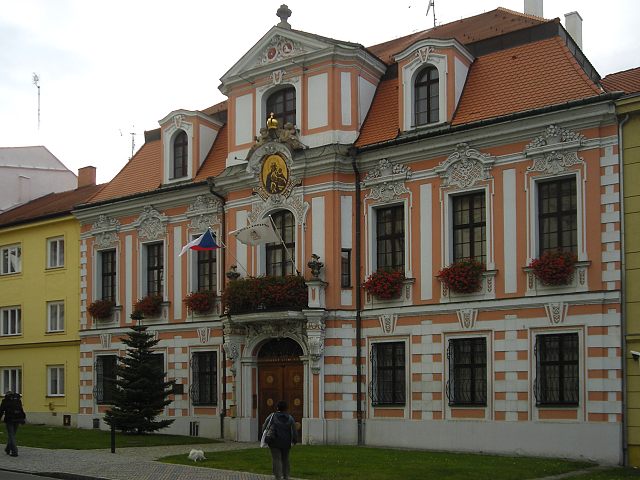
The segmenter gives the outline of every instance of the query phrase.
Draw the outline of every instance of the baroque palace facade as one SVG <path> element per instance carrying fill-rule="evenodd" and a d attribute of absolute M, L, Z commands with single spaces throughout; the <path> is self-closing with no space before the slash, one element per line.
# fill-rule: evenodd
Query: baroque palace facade
<path fill-rule="evenodd" d="M 166 416 L 176 419 L 168 431 L 254 441 L 275 400 L 288 399 L 304 443 L 341 443 L 574 457 L 618 464 L 622 454 L 621 234 L 616 95 L 603 91 L 598 74 L 559 21 L 498 9 L 370 47 L 295 30 L 288 24 L 289 9 L 278 9 L 279 21 L 220 80 L 227 101 L 201 111 L 174 110 L 161 120 L 159 128 L 146 133 L 145 144 L 114 179 L 73 213 L 80 222 L 80 426 L 97 426 L 109 404 L 114 364 L 126 349 L 120 339 L 132 324 L 130 316 L 138 299 L 161 297 L 158 312 L 142 320 L 158 337 L 157 357 L 176 386 Z M 303 308 L 259 309 L 243 313 L 224 308 L 219 297 L 235 278 L 283 276 L 298 271 L 307 280 L 308 304 Z M 536 274 L 531 262 L 559 249 L 571 253 L 573 273 L 558 283 Z M 445 281 L 444 269 L 470 258 L 484 266 L 477 289 L 463 289 Z M 230 231 L 272 220 L 284 242 L 252 245 L 239 242 Z M 400 295 L 375 295 L 361 286 L 375 271 L 399 271 Z M 224 248 L 179 256 L 183 245 L 210 228 Z M 210 313 L 194 313 L 185 307 L 184 297 L 196 291 L 215 291 L 217 303 Z M 100 319 L 86 310 L 101 299 L 116 306 Z M 271 111 L 278 123 L 266 126 Z"/>

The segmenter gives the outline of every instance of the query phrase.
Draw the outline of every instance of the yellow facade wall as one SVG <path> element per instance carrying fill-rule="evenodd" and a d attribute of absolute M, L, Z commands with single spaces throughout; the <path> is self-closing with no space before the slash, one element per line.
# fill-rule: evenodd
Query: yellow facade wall
<path fill-rule="evenodd" d="M 79 406 L 79 336 L 80 264 L 79 241 L 80 231 L 78 221 L 71 214 L 46 221 L 34 222 L 0 229 L 0 247 L 17 244 L 21 246 L 21 273 L 0 275 L 0 308 L 18 305 L 21 309 L 21 334 L 0 337 L 0 370 L 8 367 L 21 369 L 23 402 L 29 421 L 53 424 L 62 424 L 65 417 L 74 425 Z M 64 266 L 56 268 L 47 268 L 47 245 L 50 238 L 64 238 Z M 64 302 L 64 330 L 59 332 L 48 332 L 47 302 Z M 64 366 L 64 395 L 48 395 L 48 370 L 49 366 Z"/>

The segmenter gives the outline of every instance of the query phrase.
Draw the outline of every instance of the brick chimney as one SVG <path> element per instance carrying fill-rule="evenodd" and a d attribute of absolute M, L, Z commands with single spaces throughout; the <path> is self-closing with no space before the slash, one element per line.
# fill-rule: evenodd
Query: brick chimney
<path fill-rule="evenodd" d="M 543 0 L 524 0 L 524 13 L 527 14 L 543 18 Z"/>
<path fill-rule="evenodd" d="M 582 50 L 582 25 L 583 19 L 577 11 L 576 11 L 565 14 L 565 27 L 567 31 L 573 39 L 579 48 Z"/>
<path fill-rule="evenodd" d="M 92 166 L 87 166 L 78 169 L 78 188 L 89 186 L 96 186 L 96 168 Z"/>

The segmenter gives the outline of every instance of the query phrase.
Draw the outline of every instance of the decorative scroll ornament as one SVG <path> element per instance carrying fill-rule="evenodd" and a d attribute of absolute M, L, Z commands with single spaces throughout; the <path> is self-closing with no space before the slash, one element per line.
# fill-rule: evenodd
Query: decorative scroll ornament
<path fill-rule="evenodd" d="M 573 165 L 579 164 L 584 161 L 579 157 L 575 151 L 571 152 L 564 152 L 552 151 L 544 154 L 543 156 L 534 158 L 533 163 L 527 170 L 529 172 L 545 172 L 554 175 L 565 171 Z"/>
<path fill-rule="evenodd" d="M 115 246 L 118 241 L 118 237 L 117 233 L 119 229 L 120 225 L 119 221 L 117 219 L 111 218 L 105 215 L 100 215 L 97 222 L 92 225 L 92 233 L 95 238 L 95 244 L 99 249 L 109 248 Z"/>
<path fill-rule="evenodd" d="M 555 325 L 562 324 L 566 318 L 568 310 L 569 305 L 562 302 L 552 303 L 545 304 L 545 311 L 548 319 L 551 325 Z"/>
<path fill-rule="evenodd" d="M 110 333 L 102 333 L 104 334 L 100 334 L 100 338 L 101 348 L 104 349 L 109 349 L 111 348 L 112 334 Z"/>
<path fill-rule="evenodd" d="M 303 339 L 305 335 L 303 324 L 299 321 L 273 321 L 268 323 L 260 322 L 256 322 L 247 324 L 247 343 L 249 344 L 255 341 L 256 338 L 260 337 L 277 338 L 275 339 L 288 338 L 293 338 L 301 343 L 305 343 Z"/>
<path fill-rule="evenodd" d="M 393 334 L 397 323 L 398 315 L 396 314 L 381 314 L 379 318 L 380 323 L 383 333 L 388 334 Z"/>
<path fill-rule="evenodd" d="M 271 195 L 264 202 L 260 201 L 254 202 L 252 206 L 252 210 L 248 216 L 249 223 L 254 223 L 265 216 L 266 213 L 275 209 L 287 209 L 294 213 L 296 224 L 305 226 L 306 220 L 306 216 L 310 207 L 309 203 L 303 200 L 303 196 L 294 194 L 286 198 L 281 195 Z"/>
<path fill-rule="evenodd" d="M 577 143 L 581 144 L 585 139 L 584 135 L 567 129 L 562 128 L 556 125 L 549 125 L 543 134 L 537 137 L 529 144 L 525 148 L 525 150 L 530 150 L 541 147 L 566 143 Z"/>
<path fill-rule="evenodd" d="M 370 188 L 370 192 L 364 197 L 367 199 L 378 200 L 382 202 L 389 202 L 409 192 L 404 183 L 411 178 L 412 174 L 410 167 L 400 164 L 393 164 L 385 158 L 379 161 L 378 166 L 369 172 L 362 182 L 362 186 L 366 188 Z"/>
<path fill-rule="evenodd" d="M 222 208 L 221 202 L 214 198 L 202 195 L 199 195 L 194 202 L 187 209 L 186 215 L 191 221 L 188 228 L 198 231 L 203 231 L 205 230 L 213 225 L 218 225 L 222 222 L 218 214 Z"/>
<path fill-rule="evenodd" d="M 204 344 L 208 343 L 210 339 L 210 335 L 211 331 L 209 327 L 202 327 L 197 329 L 197 332 L 200 343 Z"/>
<path fill-rule="evenodd" d="M 429 46 L 418 49 L 416 52 L 416 58 L 422 63 L 424 63 L 428 61 L 430 54 L 434 52 L 434 47 L 430 46 Z"/>
<path fill-rule="evenodd" d="M 476 149 L 470 148 L 467 143 L 459 143 L 456 147 L 456 149 L 445 161 L 435 168 L 435 172 L 439 174 L 443 180 L 443 187 L 449 187 L 453 186 L 461 188 L 467 188 L 472 186 L 481 181 L 487 180 L 491 178 L 490 171 L 496 158 L 482 153 Z"/>
<path fill-rule="evenodd" d="M 180 129 L 182 126 L 185 118 L 184 114 L 175 114 L 173 118 L 174 125 L 176 129 Z"/>
<path fill-rule="evenodd" d="M 259 60 L 258 65 L 268 64 L 304 53 L 304 47 L 299 43 L 280 35 L 275 35 L 270 41 Z"/>
<path fill-rule="evenodd" d="M 272 85 L 280 85 L 282 82 L 286 73 L 284 69 L 278 69 L 280 70 L 275 70 L 269 75 Z"/>
<path fill-rule="evenodd" d="M 468 308 L 470 309 L 461 309 L 456 312 L 461 328 L 467 330 L 474 329 L 478 314 L 478 309 L 474 309 Z"/>
<path fill-rule="evenodd" d="M 325 322 L 323 317 L 314 317 L 308 319 L 306 323 L 307 342 L 309 351 L 310 363 L 312 373 L 316 374 L 320 373 L 320 364 L 324 351 L 325 329 Z"/>
<path fill-rule="evenodd" d="M 543 135 L 538 136 L 529 144 L 525 148 L 525 155 L 533 158 L 533 164 L 526 170 L 529 172 L 544 172 L 553 175 L 566 171 L 572 166 L 583 163 L 583 159 L 578 156 L 577 152 L 585 139 L 583 135 L 573 131 L 559 127 L 555 125 L 548 126 Z"/>
<path fill-rule="evenodd" d="M 148 205 L 144 207 L 143 212 L 137 220 L 138 234 L 140 238 L 151 240 L 162 239 L 166 233 L 165 225 L 167 221 L 167 217 L 163 215 L 151 206 Z"/>

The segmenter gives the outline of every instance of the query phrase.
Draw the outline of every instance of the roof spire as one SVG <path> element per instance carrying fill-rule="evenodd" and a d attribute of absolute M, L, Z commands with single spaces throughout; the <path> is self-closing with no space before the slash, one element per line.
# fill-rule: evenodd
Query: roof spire
<path fill-rule="evenodd" d="M 277 11 L 277 15 L 281 20 L 277 26 L 288 29 L 291 29 L 291 25 L 287 21 L 290 16 L 291 16 L 292 12 L 286 4 L 282 4 Z"/>

